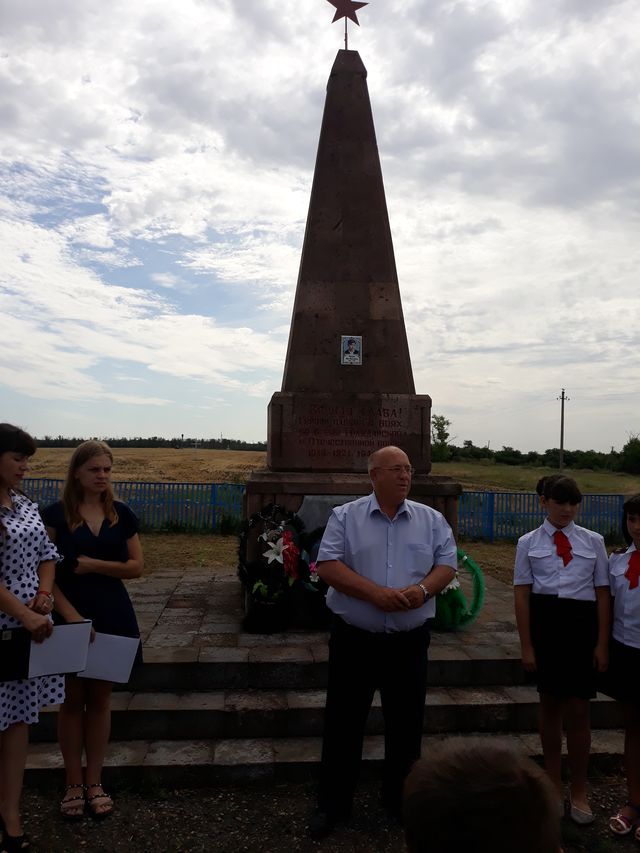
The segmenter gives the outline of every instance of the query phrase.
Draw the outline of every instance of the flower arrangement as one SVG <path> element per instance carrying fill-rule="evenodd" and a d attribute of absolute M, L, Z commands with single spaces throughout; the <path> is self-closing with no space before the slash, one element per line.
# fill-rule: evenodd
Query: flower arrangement
<path fill-rule="evenodd" d="M 323 598 L 327 588 L 317 574 L 315 560 L 323 529 L 319 529 L 308 534 L 301 519 L 293 513 L 276 504 L 269 504 L 246 520 L 240 535 L 238 572 L 246 593 L 246 616 L 243 624 L 247 631 L 262 632 L 282 630 L 290 625 L 316 627 L 321 623 L 326 623 L 326 607 Z M 318 600 L 310 605 L 307 599 L 312 596 Z M 310 608 L 316 616 L 308 617 Z"/>
<path fill-rule="evenodd" d="M 246 520 L 240 535 L 238 572 L 245 591 L 246 605 L 245 630 L 258 633 L 268 633 L 292 627 L 325 628 L 328 622 L 329 612 L 325 605 L 326 583 L 318 576 L 316 562 L 324 527 L 307 532 L 301 519 L 295 514 L 276 504 L 269 504 Z M 474 621 L 480 611 L 484 597 L 484 582 L 481 569 L 462 549 L 458 549 L 458 569 L 452 581 L 436 598 L 435 629 L 443 631 L 459 630 L 466 627 Z M 460 582 L 460 573 L 471 576 L 471 602 L 467 601 Z"/>

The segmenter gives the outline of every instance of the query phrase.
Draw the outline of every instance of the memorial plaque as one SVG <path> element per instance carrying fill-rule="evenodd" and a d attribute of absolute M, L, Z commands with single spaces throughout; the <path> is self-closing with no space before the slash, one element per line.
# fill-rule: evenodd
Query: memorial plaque
<path fill-rule="evenodd" d="M 309 393 L 305 394 L 281 392 L 273 396 L 269 409 L 269 440 L 267 465 L 274 470 L 337 471 L 367 472 L 367 457 L 374 448 L 392 444 L 403 447 L 412 460 L 418 473 L 427 473 L 429 469 L 429 436 L 431 399 L 425 395 L 402 395 Z"/>

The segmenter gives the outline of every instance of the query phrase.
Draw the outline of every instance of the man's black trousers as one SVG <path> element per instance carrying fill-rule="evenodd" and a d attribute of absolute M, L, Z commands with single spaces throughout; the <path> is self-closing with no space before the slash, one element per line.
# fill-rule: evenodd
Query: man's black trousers
<path fill-rule="evenodd" d="M 400 814 L 404 780 L 412 765 L 420 756 L 427 682 L 428 650 L 430 635 L 426 625 L 407 632 L 381 633 L 368 632 L 351 626 L 338 617 L 334 617 L 329 644 L 329 670 L 318 806 L 320 810 L 336 818 L 347 817 L 350 813 L 361 761 L 365 725 L 375 690 L 379 688 L 385 725 L 385 754 L 382 793 L 383 806 L 395 814 Z"/>

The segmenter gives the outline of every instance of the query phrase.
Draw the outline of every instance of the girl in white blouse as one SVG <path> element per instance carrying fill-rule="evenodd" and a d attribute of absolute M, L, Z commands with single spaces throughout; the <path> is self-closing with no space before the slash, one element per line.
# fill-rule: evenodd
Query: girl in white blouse
<path fill-rule="evenodd" d="M 640 829 L 637 825 L 640 818 L 640 579 L 640 493 L 628 499 L 623 505 L 622 532 L 629 547 L 612 553 L 609 560 L 610 583 L 613 600 L 613 623 L 610 647 L 610 670 L 606 675 L 603 690 L 621 702 L 625 727 L 625 765 L 628 793 L 628 800 L 618 813 L 610 818 L 609 825 L 612 832 L 618 835 L 627 835 L 635 828 L 635 838 L 640 842 Z"/>
<path fill-rule="evenodd" d="M 575 481 L 567 477 L 550 477 L 545 480 L 540 500 L 547 516 L 542 526 L 520 538 L 517 547 L 514 575 L 515 609 L 524 669 L 536 683 L 540 697 L 540 733 L 546 771 L 557 791 L 559 816 L 564 814 L 564 797 L 561 773 L 562 728 L 565 723 L 570 774 L 570 817 L 578 824 L 589 824 L 594 819 L 587 797 L 587 775 L 591 736 L 590 732 L 589 699 L 595 696 L 596 671 L 605 671 L 608 663 L 608 643 L 610 620 L 610 601 L 606 551 L 603 536 L 574 524 L 582 496 Z"/>

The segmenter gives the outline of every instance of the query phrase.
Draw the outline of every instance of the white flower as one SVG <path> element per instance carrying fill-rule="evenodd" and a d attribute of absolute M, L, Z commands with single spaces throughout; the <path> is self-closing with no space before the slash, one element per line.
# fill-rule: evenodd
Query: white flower
<path fill-rule="evenodd" d="M 266 558 L 269 564 L 274 560 L 283 563 L 283 551 L 288 547 L 282 537 L 275 542 L 270 543 L 269 549 L 265 551 L 263 556 Z"/>
<path fill-rule="evenodd" d="M 460 589 L 460 584 L 457 570 L 454 577 L 450 583 L 446 587 L 441 590 L 441 593 L 445 593 L 451 590 Z"/>

